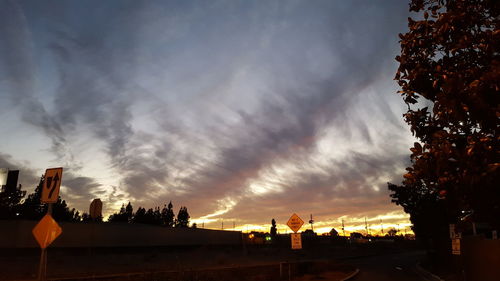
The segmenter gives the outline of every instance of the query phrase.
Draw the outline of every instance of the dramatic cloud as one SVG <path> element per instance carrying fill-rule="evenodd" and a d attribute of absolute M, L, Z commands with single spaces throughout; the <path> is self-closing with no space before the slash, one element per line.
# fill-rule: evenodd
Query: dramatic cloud
<path fill-rule="evenodd" d="M 386 189 L 386 181 L 398 182 L 407 162 L 407 149 L 412 138 L 401 119 L 403 109 L 392 80 L 395 69 L 394 56 L 398 53 L 397 34 L 404 31 L 407 15 L 405 2 L 395 1 L 270 1 L 212 1 L 168 2 L 111 1 L 90 3 L 41 1 L 36 3 L 4 1 L 0 4 L 0 36 L 9 39 L 0 43 L 0 69 L 3 79 L 0 116 L 16 126 L 16 131 L 6 137 L 11 140 L 30 133 L 36 136 L 27 150 L 12 141 L 0 146 L 0 151 L 19 161 L 27 161 L 39 170 L 46 165 L 64 166 L 69 172 L 64 181 L 67 200 L 76 207 L 84 209 L 95 196 L 103 199 L 108 214 L 129 199 L 136 206 L 152 207 L 172 200 L 175 206 L 186 205 L 192 217 L 214 227 L 218 219 L 232 220 L 240 224 L 264 224 L 275 216 L 281 224 L 294 210 L 304 215 L 312 213 L 328 227 L 341 216 L 376 218 L 384 214 L 399 217 L 400 209 L 391 204 Z"/>

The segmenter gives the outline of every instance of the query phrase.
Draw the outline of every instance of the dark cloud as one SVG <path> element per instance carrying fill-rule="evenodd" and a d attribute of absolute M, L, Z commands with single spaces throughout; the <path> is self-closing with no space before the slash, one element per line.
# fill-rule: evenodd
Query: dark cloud
<path fill-rule="evenodd" d="M 52 140 L 54 151 L 64 151 L 65 138 L 61 126 L 57 120 L 47 112 L 43 105 L 35 94 L 35 84 L 36 70 L 37 66 L 34 59 L 34 47 L 33 37 L 28 26 L 23 9 L 14 1 L 0 1 L 0 37 L 4 38 L 0 43 L 0 62 L 3 67 L 0 67 L 0 73 L 7 88 L 2 91 L 10 98 L 10 102 L 19 110 L 23 121 L 29 124 L 39 128 Z M 6 107 L 1 107 L 5 110 L 10 110 Z M 8 106 L 7 102 L 3 105 Z"/>
<path fill-rule="evenodd" d="M 271 40 L 271 46 L 281 52 L 270 52 L 275 56 L 266 61 L 261 57 L 258 61 L 278 70 L 292 69 L 294 73 L 271 73 L 266 81 L 269 85 L 269 90 L 259 103 L 258 109 L 253 112 L 233 109 L 233 113 L 238 117 L 238 122 L 222 119 L 207 125 L 206 133 L 214 142 L 219 156 L 216 161 L 193 163 L 196 172 L 186 183 L 188 193 L 179 198 L 190 201 L 202 195 L 207 205 L 214 209 L 217 200 L 226 196 L 240 196 L 248 182 L 258 177 L 260 171 L 268 168 L 274 161 L 286 159 L 293 161 L 293 154 L 305 154 L 313 150 L 320 133 L 328 125 L 340 126 L 344 132 L 352 130 L 360 131 L 367 145 L 373 143 L 369 130 L 370 125 L 351 116 L 353 101 L 363 90 L 379 78 L 378 73 L 388 71 L 394 50 L 395 35 L 404 15 L 386 19 L 387 14 L 376 7 L 367 4 L 348 14 L 335 14 L 335 25 L 306 26 L 303 22 L 292 23 L 278 37 Z M 307 39 L 308 34 L 317 34 L 311 41 L 326 45 L 328 49 L 336 50 L 335 58 L 340 68 L 328 77 L 320 79 L 305 68 L 307 44 L 295 41 Z M 340 174 L 343 178 L 351 177 L 345 196 L 353 196 L 357 193 L 355 186 L 363 181 L 365 173 L 352 173 L 345 175 Z M 392 168 L 402 161 L 384 157 L 381 161 L 388 161 L 371 167 L 374 171 L 384 171 L 388 166 Z M 393 112 L 386 112 L 387 119 L 393 122 L 393 129 L 403 130 Z M 380 108 L 385 111 L 387 107 L 385 98 L 367 105 L 368 108 Z M 286 188 L 299 188 L 305 192 L 311 192 L 306 188 L 315 184 L 298 184 Z M 372 12 L 383 12 L 365 20 L 359 20 L 367 16 Z M 357 164 L 367 166 L 361 158 L 352 160 Z M 341 169 L 343 163 L 336 163 Z M 349 141 L 348 137 L 342 141 Z M 348 173 L 344 170 L 340 173 Z"/>
<path fill-rule="evenodd" d="M 80 211 L 87 212 L 90 204 L 93 199 L 98 198 L 107 203 L 123 198 L 107 191 L 96 179 L 88 177 L 76 175 L 71 171 L 64 171 L 63 174 L 62 184 L 65 188 L 65 190 L 61 192 L 60 196 L 67 201 L 70 208 L 75 208 Z M 112 197 L 107 197 L 108 192 Z M 110 208 L 108 203 L 106 207 Z"/>

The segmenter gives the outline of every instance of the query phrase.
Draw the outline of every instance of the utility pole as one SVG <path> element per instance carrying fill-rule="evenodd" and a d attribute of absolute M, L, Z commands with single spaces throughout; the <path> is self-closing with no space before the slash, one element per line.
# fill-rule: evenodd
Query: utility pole
<path fill-rule="evenodd" d="M 342 227 L 343 235 L 345 238 L 346 235 L 345 234 L 344 219 L 342 219 Z"/>
<path fill-rule="evenodd" d="M 369 235 L 369 231 L 366 218 L 365 216 L 365 227 L 367 235 L 368 236 Z"/>
<path fill-rule="evenodd" d="M 233 219 L 233 231 L 235 228 L 235 221 Z"/>
<path fill-rule="evenodd" d="M 381 233 L 384 234 L 383 226 L 382 221 L 380 218 L 381 229 Z"/>
<path fill-rule="evenodd" d="M 314 233 L 314 231 L 313 225 L 314 221 L 312 215 L 313 214 L 310 214 L 310 218 L 309 223 L 311 224 L 311 228 Z"/>

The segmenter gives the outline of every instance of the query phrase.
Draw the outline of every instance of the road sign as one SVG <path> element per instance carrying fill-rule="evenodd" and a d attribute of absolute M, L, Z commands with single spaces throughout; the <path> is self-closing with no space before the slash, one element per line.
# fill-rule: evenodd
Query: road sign
<path fill-rule="evenodd" d="M 290 218 L 287 223 L 287 224 L 290 228 L 290 229 L 296 233 L 301 227 L 304 223 L 304 221 L 294 213 Z"/>
<path fill-rule="evenodd" d="M 460 239 L 452 239 L 452 254 L 455 255 L 459 255 L 461 254 L 460 247 Z"/>
<path fill-rule="evenodd" d="M 62 177 L 63 168 L 51 168 L 46 170 L 42 191 L 41 202 L 44 203 L 56 203 L 58 199 L 59 191 L 61 183 Z"/>
<path fill-rule="evenodd" d="M 97 217 L 102 217 L 102 201 L 99 199 L 94 199 L 91 203 L 90 205 L 89 212 L 91 218 L 94 219 L 99 218 Z"/>
<path fill-rule="evenodd" d="M 301 233 L 292 233 L 290 237 L 291 237 L 291 248 L 294 249 L 302 249 Z"/>
<path fill-rule="evenodd" d="M 33 227 L 32 233 L 42 249 L 44 249 L 48 246 L 62 233 L 62 229 L 57 223 L 51 216 L 50 214 L 46 214 L 34 228 Z"/>

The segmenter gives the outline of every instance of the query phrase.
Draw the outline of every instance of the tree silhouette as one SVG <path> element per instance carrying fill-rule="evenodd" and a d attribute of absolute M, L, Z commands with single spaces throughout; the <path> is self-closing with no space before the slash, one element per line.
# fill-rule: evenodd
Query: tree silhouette
<path fill-rule="evenodd" d="M 42 175 L 38 184 L 33 193 L 29 194 L 22 204 L 18 206 L 19 218 L 33 220 L 38 220 L 42 218 L 47 212 L 48 204 L 41 203 L 41 195 L 43 186 L 44 176 Z M 57 202 L 52 205 L 52 217 L 57 221 L 75 222 L 79 222 L 81 219 L 79 212 L 75 209 L 70 209 L 67 205 L 66 201 L 59 196 Z"/>
<path fill-rule="evenodd" d="M 148 224 L 154 224 L 154 212 L 152 208 L 151 208 L 147 210 L 145 214 L 145 223 Z"/>
<path fill-rule="evenodd" d="M 446 240 L 448 231 L 448 217 L 445 202 L 438 197 L 433 191 L 425 186 L 421 186 L 410 188 L 406 186 L 399 186 L 388 183 L 389 190 L 392 191 L 391 197 L 394 198 L 392 201 L 402 206 L 405 212 L 410 214 L 410 220 L 413 224 L 412 229 L 419 240 L 428 246 L 441 244 L 444 245 L 448 244 Z"/>
<path fill-rule="evenodd" d="M 11 189 L 7 188 L 0 193 L 0 219 L 8 219 L 19 218 L 21 210 L 20 202 L 25 195 L 27 191 L 23 191 L 21 185 L 18 186 Z"/>
<path fill-rule="evenodd" d="M 396 236 L 398 232 L 395 228 L 392 228 L 387 231 L 388 235 L 388 236 L 393 237 L 395 237 Z"/>
<path fill-rule="evenodd" d="M 52 217 L 57 221 L 63 221 L 70 222 L 75 220 L 75 211 L 73 208 L 73 212 L 71 212 L 65 200 L 62 200 L 60 196 L 59 196 L 58 200 L 54 205 L 53 203 L 52 212 Z"/>
<path fill-rule="evenodd" d="M 41 192 L 43 185 L 44 175 L 42 175 L 38 184 L 33 193 L 29 194 L 22 204 L 21 209 L 21 217 L 24 219 L 33 220 L 37 220 L 41 219 L 46 212 L 46 206 L 41 203 Z"/>
<path fill-rule="evenodd" d="M 175 226 L 178 227 L 188 227 L 190 217 L 186 207 L 181 207 L 179 210 L 177 217 L 176 224 Z"/>
<path fill-rule="evenodd" d="M 139 207 L 134 215 L 132 222 L 135 223 L 146 223 L 146 212 L 145 208 Z"/>
<path fill-rule="evenodd" d="M 164 225 L 168 227 L 173 227 L 174 225 L 174 215 L 172 202 L 170 201 L 168 205 L 163 207 L 161 214 L 162 225 Z"/>
<path fill-rule="evenodd" d="M 272 225 L 270 229 L 270 233 L 272 237 L 275 237 L 277 233 L 276 222 L 274 218 L 273 218 L 271 222 Z"/>
<path fill-rule="evenodd" d="M 81 216 L 81 221 L 84 222 L 91 222 L 92 220 L 92 219 L 89 214 L 84 212 Z"/>
<path fill-rule="evenodd" d="M 109 222 L 126 222 L 124 223 L 132 222 L 133 215 L 133 208 L 130 202 L 125 206 L 123 203 L 119 212 L 120 213 L 115 213 L 111 215 L 108 219 Z"/>
<path fill-rule="evenodd" d="M 171 201 L 168 205 L 164 205 L 164 209 L 160 210 L 160 207 L 150 208 L 147 211 L 144 207 L 139 207 L 135 213 L 133 213 L 133 208 L 130 202 L 126 205 L 122 205 L 120 211 L 110 216 L 108 220 L 110 222 L 121 222 L 138 223 L 172 227 L 175 225 L 177 227 L 187 227 L 189 223 L 189 215 L 186 207 L 181 207 L 181 211 L 180 209 L 179 212 L 181 216 L 181 220 L 177 221 L 174 221 L 173 207 Z"/>
<path fill-rule="evenodd" d="M 499 161 L 499 128 L 498 124 L 500 91 L 500 33 L 499 29 L 500 1 L 412 0 L 409 9 L 420 14 L 421 20 L 409 19 L 409 32 L 401 35 L 401 55 L 395 58 L 400 64 L 395 78 L 402 89 L 400 93 L 409 108 L 404 117 L 414 135 L 418 140 L 411 149 L 412 166 L 407 169 L 402 186 L 389 184 L 394 203 L 401 205 L 410 215 L 417 237 L 433 227 L 441 235 L 446 235 L 446 224 L 460 221 L 461 211 L 473 212 L 474 220 L 489 223 L 498 229 L 500 221 Z"/>
<path fill-rule="evenodd" d="M 153 224 L 156 225 L 162 225 L 161 212 L 159 207 L 157 207 L 154 209 L 153 216 Z"/>
<path fill-rule="evenodd" d="M 129 201 L 125 209 L 125 213 L 126 221 L 128 222 L 132 219 L 133 215 L 133 208 L 130 202 Z"/>

